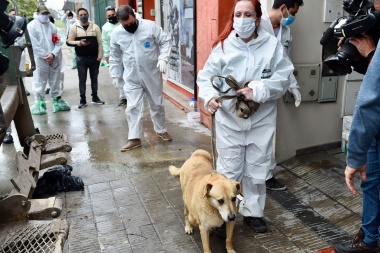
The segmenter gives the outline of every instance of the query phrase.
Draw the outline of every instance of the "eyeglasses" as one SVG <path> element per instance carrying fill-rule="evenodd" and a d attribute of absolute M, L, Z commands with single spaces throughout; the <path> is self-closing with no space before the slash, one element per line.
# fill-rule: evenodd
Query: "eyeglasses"
<path fill-rule="evenodd" d="M 116 11 L 115 10 L 115 7 L 111 6 L 107 6 L 105 9 L 105 11 L 112 10 Z"/>

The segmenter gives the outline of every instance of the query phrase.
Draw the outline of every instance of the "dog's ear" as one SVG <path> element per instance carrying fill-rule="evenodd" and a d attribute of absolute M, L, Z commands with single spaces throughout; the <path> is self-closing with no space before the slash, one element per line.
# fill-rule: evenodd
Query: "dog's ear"
<path fill-rule="evenodd" d="M 237 190 L 238 195 L 239 194 L 242 194 L 241 190 L 241 186 L 239 182 L 233 181 L 235 182 L 233 182 Z"/>
<path fill-rule="evenodd" d="M 204 197 L 208 196 L 207 195 L 210 191 L 213 186 L 213 185 L 209 183 L 204 187 L 203 196 Z"/>

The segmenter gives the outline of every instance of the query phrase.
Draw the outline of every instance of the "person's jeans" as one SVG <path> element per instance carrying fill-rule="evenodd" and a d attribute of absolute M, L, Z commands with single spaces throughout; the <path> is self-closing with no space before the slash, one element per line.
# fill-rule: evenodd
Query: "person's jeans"
<path fill-rule="evenodd" d="M 368 149 L 367 158 L 366 181 L 361 183 L 361 187 L 363 191 L 363 206 L 362 223 L 362 227 L 364 234 L 364 242 L 372 246 L 377 246 L 377 241 L 380 240 L 380 197 L 380 140 L 377 139 L 373 141 L 369 150 Z"/>
<path fill-rule="evenodd" d="M 97 97 L 98 83 L 98 77 L 99 71 L 100 61 L 97 60 L 97 56 L 77 56 L 77 66 L 79 81 L 79 89 L 81 100 L 86 100 L 86 86 L 87 74 L 87 70 L 89 70 L 91 82 L 91 87 L 92 91 L 91 96 L 94 97 L 92 98 Z"/>

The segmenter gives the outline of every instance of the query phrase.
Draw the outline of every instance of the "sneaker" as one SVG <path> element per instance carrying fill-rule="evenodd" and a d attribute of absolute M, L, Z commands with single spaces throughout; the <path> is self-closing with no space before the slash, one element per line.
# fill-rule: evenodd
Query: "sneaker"
<path fill-rule="evenodd" d="M 45 94 L 49 94 L 50 92 L 50 88 L 48 88 L 45 90 Z"/>
<path fill-rule="evenodd" d="M 93 97 L 92 102 L 93 104 L 97 104 L 101 105 L 105 104 L 105 102 L 101 100 L 96 96 L 97 97 Z"/>
<path fill-rule="evenodd" d="M 267 232 L 267 227 L 266 223 L 263 218 L 257 217 L 244 217 L 244 222 L 252 228 L 255 232 L 262 233 Z"/>
<path fill-rule="evenodd" d="M 80 103 L 78 106 L 79 109 L 81 109 L 87 106 L 86 100 L 82 100 L 81 98 Z"/>
<path fill-rule="evenodd" d="M 30 96 L 30 92 L 29 91 L 25 89 L 26 96 Z"/>
<path fill-rule="evenodd" d="M 44 99 L 37 99 L 33 105 L 31 107 L 31 113 L 34 115 L 41 115 L 46 114 L 46 104 Z"/>
<path fill-rule="evenodd" d="M 286 186 L 275 179 L 274 176 L 273 177 L 267 180 L 266 181 L 266 188 L 270 190 L 277 191 L 283 191 L 287 189 L 287 186 Z"/>
<path fill-rule="evenodd" d="M 127 105 L 127 100 L 125 99 L 121 99 L 118 105 L 119 106 Z"/>
<path fill-rule="evenodd" d="M 377 244 L 376 246 L 371 246 L 367 244 L 363 241 L 364 237 L 364 233 L 361 227 L 358 233 L 357 233 L 351 242 L 343 243 L 341 243 L 333 245 L 335 253 L 365 253 L 380 252 L 380 249 Z"/>
<path fill-rule="evenodd" d="M 129 140 L 127 144 L 122 147 L 121 147 L 120 151 L 123 152 L 131 150 L 136 148 L 141 147 L 141 140 L 139 139 L 133 139 Z"/>
<path fill-rule="evenodd" d="M 155 133 L 165 141 L 172 141 L 172 137 L 166 132 L 162 133 Z"/>
<path fill-rule="evenodd" d="M 11 134 L 10 133 L 6 133 L 3 139 L 3 143 L 5 144 L 9 144 L 13 143 L 13 138 Z"/>
<path fill-rule="evenodd" d="M 69 104 L 60 97 L 53 97 L 53 112 L 56 113 L 54 112 L 65 111 L 70 110 L 70 108 Z"/>

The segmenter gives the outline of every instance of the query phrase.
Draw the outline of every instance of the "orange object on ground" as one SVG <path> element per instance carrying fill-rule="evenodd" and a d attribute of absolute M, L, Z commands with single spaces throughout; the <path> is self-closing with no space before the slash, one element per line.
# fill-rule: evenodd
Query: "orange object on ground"
<path fill-rule="evenodd" d="M 315 253 L 335 253 L 335 251 L 332 245 L 331 247 L 323 249 L 320 250 Z"/>

